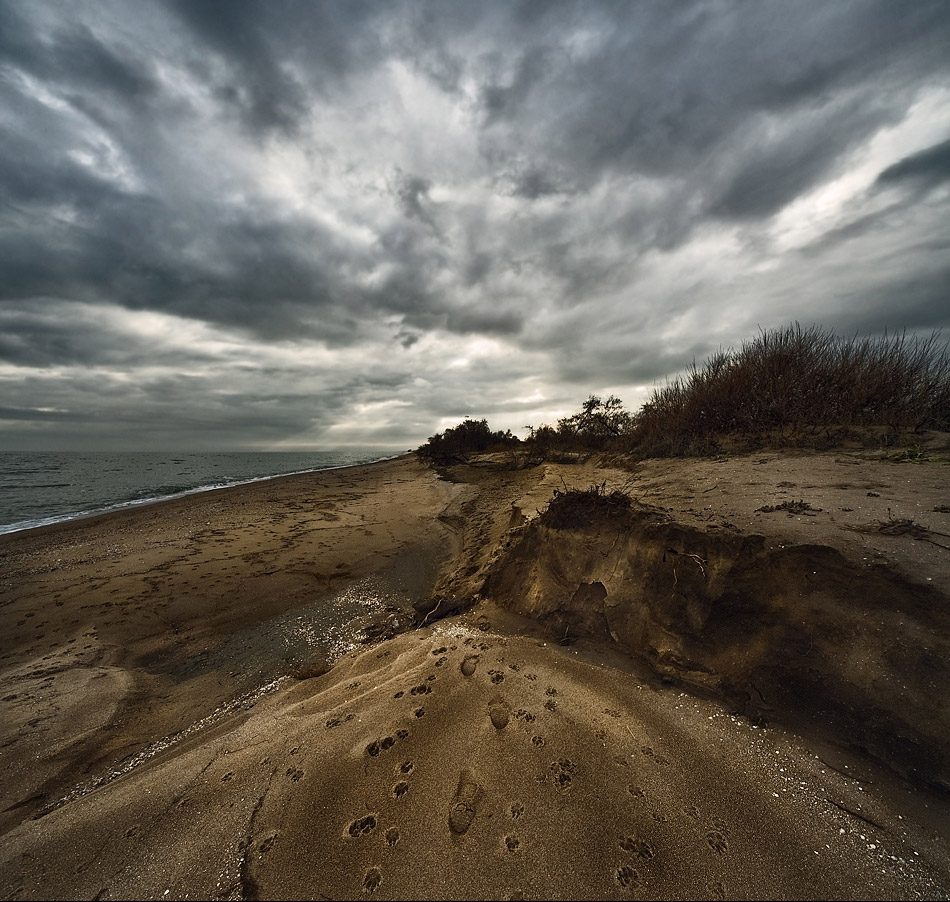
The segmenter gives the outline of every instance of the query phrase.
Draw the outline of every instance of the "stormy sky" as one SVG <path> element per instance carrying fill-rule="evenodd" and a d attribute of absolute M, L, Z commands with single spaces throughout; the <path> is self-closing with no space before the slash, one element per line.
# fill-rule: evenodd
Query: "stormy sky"
<path fill-rule="evenodd" d="M 575 411 L 589 394 L 618 394 L 632 410 L 690 362 L 795 321 L 853 335 L 950 330 L 950 3 L 938 2 L 472 2 L 108 2 L 0 1 L 0 449 L 301 449 L 374 444 L 403 450 L 470 415 L 518 433 Z"/>

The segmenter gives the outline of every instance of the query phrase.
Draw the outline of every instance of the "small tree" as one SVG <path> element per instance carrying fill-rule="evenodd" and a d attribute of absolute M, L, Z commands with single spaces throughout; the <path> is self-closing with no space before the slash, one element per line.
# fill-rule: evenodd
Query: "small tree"
<path fill-rule="evenodd" d="M 624 409 L 621 399 L 611 394 L 605 401 L 598 396 L 590 395 L 579 412 L 558 421 L 558 432 L 567 439 L 576 438 L 578 442 L 588 447 L 602 448 L 612 440 L 622 435 L 631 427 L 632 415 Z"/>

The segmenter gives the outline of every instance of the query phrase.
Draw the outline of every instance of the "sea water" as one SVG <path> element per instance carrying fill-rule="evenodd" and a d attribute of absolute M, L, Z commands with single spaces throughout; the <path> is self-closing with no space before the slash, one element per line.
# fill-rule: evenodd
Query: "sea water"
<path fill-rule="evenodd" d="M 406 449 L 347 448 L 325 451 L 301 452 L 194 452 L 173 454 L 156 452 L 72 452 L 0 453 L 0 534 L 16 531 L 206 490 L 256 481 L 276 476 L 362 464 L 394 457 Z"/>

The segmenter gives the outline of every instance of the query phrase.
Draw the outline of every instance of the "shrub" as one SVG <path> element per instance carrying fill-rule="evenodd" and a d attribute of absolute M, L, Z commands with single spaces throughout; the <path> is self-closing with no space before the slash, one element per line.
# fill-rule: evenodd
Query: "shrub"
<path fill-rule="evenodd" d="M 506 448 L 518 444 L 520 440 L 508 430 L 491 432 L 486 419 L 476 420 L 468 418 L 455 426 L 432 436 L 415 452 L 420 456 L 435 463 L 444 464 L 466 460 L 467 455 L 484 452 L 493 448 Z"/>

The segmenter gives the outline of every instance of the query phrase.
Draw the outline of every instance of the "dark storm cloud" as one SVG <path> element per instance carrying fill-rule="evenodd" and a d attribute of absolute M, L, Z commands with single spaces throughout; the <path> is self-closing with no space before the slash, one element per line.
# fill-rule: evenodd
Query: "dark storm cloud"
<path fill-rule="evenodd" d="M 10 410 L 64 410 L 99 403 L 97 421 L 127 422 L 156 403 L 163 416 L 179 403 L 182 435 L 213 429 L 232 440 L 246 429 L 269 439 L 335 427 L 355 436 L 360 410 L 387 410 L 374 434 L 402 435 L 397 424 L 454 415 L 471 395 L 512 418 L 541 396 L 551 406 L 594 392 L 649 383 L 719 346 L 747 339 L 750 325 L 781 325 L 796 307 L 851 330 L 946 328 L 947 199 L 938 191 L 949 175 L 950 10 L 944 2 L 599 3 L 595 2 L 275 2 L 180 0 L 138 6 L 102 0 L 64 5 L 9 3 L 0 6 L 0 363 Z M 125 372 L 138 400 L 126 410 L 120 390 L 97 401 L 77 376 L 74 392 L 40 375 L 67 366 Z M 309 353 L 315 373 L 313 412 L 277 387 L 287 379 L 303 380 Z M 169 333 L 149 347 L 149 314 Z M 215 394 L 218 378 L 238 380 L 234 394 Z M 248 373 L 237 367 L 235 345 L 246 349 Z M 201 427 L 201 405 L 215 411 Z"/>
<path fill-rule="evenodd" d="M 877 183 L 891 184 L 907 180 L 923 182 L 929 187 L 950 179 L 950 138 L 948 140 L 906 157 L 890 166 L 879 175 Z"/>

